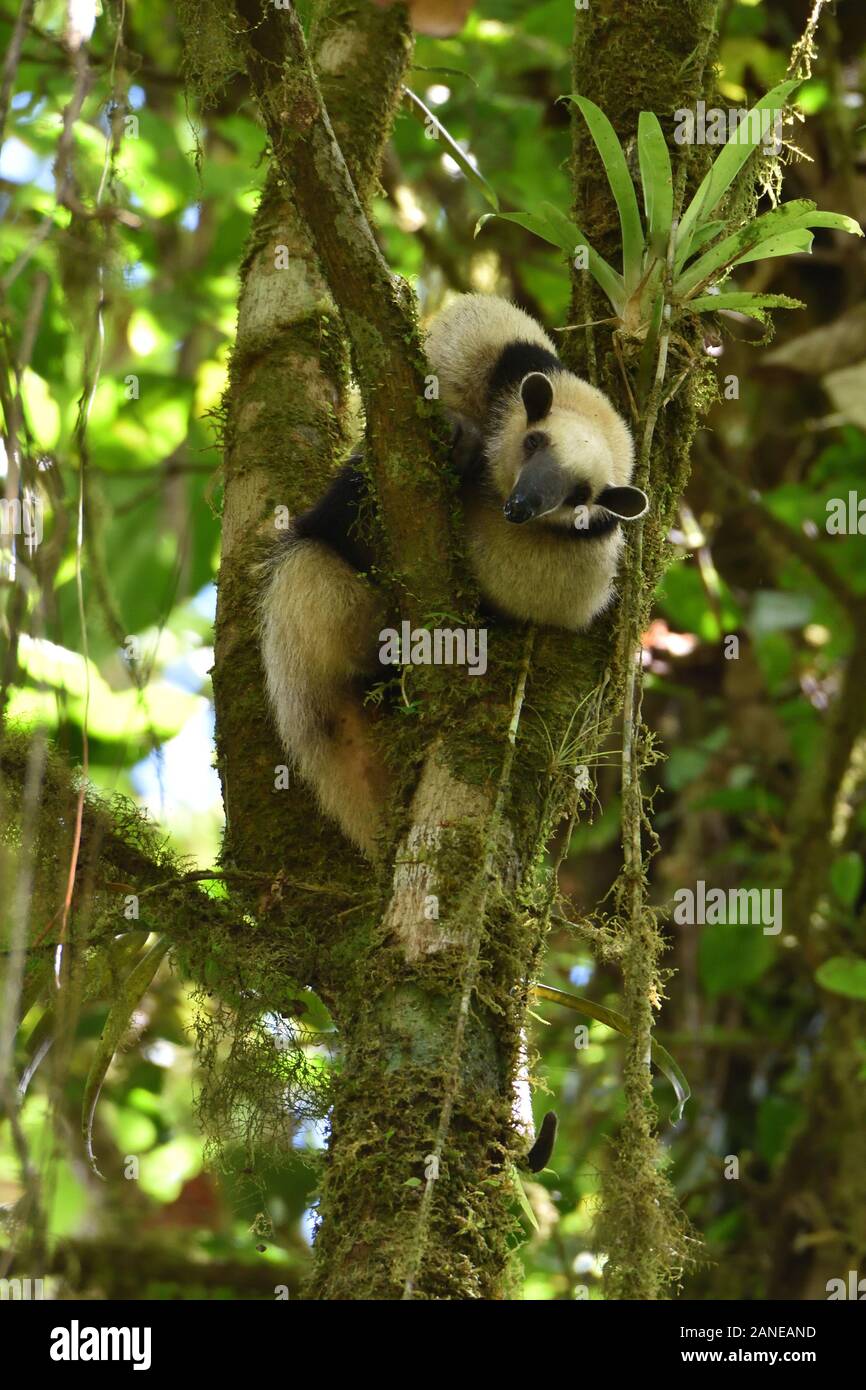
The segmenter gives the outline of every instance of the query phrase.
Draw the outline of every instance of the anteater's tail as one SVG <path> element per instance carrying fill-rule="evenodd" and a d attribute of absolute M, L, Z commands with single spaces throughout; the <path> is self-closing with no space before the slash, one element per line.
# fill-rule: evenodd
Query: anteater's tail
<path fill-rule="evenodd" d="M 387 774 L 370 733 L 371 716 L 362 703 L 363 676 L 368 675 L 380 622 L 375 592 L 348 564 L 326 546 L 314 541 L 289 538 L 274 559 L 266 563 L 260 608 L 260 642 L 269 698 L 278 732 L 292 767 L 314 790 L 323 811 L 338 823 L 347 837 L 371 857 L 375 854 L 387 789 Z"/>

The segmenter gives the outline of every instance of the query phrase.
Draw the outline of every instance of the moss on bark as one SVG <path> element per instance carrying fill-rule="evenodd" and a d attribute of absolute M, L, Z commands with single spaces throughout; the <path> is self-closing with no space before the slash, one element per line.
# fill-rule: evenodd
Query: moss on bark
<path fill-rule="evenodd" d="M 278 904 L 284 951 L 269 945 L 268 991 L 279 994 L 281 960 L 314 983 L 334 1010 L 345 1048 L 336 1086 L 321 1202 L 313 1291 L 320 1298 L 389 1298 L 410 1287 L 414 1298 L 507 1297 L 515 1232 L 515 1196 L 506 1163 L 521 1146 L 511 1110 L 530 972 L 536 970 L 554 886 L 537 875 L 551 834 L 575 806 L 573 763 L 591 761 L 621 699 L 626 666 L 616 616 L 599 623 L 582 639 L 540 633 L 527 671 L 524 632 L 499 624 L 484 695 L 428 669 L 411 672 L 410 712 L 382 720 L 383 744 L 408 789 L 427 741 L 440 732 L 437 756 L 455 777 L 455 813 L 430 841 L 405 839 L 417 869 L 434 874 L 440 920 L 429 951 L 408 951 L 407 900 L 396 873 L 392 890 L 358 870 L 335 833 L 311 818 L 303 793 L 262 810 L 273 753 L 265 735 L 259 665 L 249 630 L 250 561 L 273 500 L 305 501 L 327 471 L 340 433 L 344 361 L 335 327 L 331 362 L 313 347 L 334 321 L 296 210 L 306 217 L 350 341 L 373 447 L 369 463 L 396 572 L 399 615 L 416 619 L 455 609 L 460 569 L 450 537 L 452 502 L 437 457 L 435 423 L 422 397 L 424 365 L 406 298 L 381 261 L 334 139 L 296 29 L 287 31 L 291 65 L 279 69 L 273 15 L 249 31 L 248 67 L 273 145 L 276 188 L 291 187 L 293 203 L 265 199 L 255 227 L 241 302 L 266 309 L 279 292 L 267 259 L 274 234 L 292 248 L 292 292 L 310 307 L 260 334 L 241 318 L 227 428 L 227 530 L 221 586 L 217 685 L 231 852 L 239 862 L 300 867 L 305 878 L 325 882 L 338 866 L 341 886 L 367 896 L 330 915 L 290 894 Z M 689 69 L 683 6 L 654 4 L 651 30 L 643 6 L 601 4 L 577 23 L 594 25 L 597 43 L 577 41 L 578 87 L 604 104 L 623 135 L 632 132 L 640 106 L 674 107 L 705 90 Z M 632 1272 L 639 1256 L 631 1241 L 643 1218 L 653 1219 L 649 1237 L 671 1212 L 665 1183 L 650 1171 L 655 1140 L 646 1077 L 629 1061 L 633 1108 L 608 1193 L 617 1217 L 636 1191 L 641 1201 L 614 1251 L 615 1268 Z M 647 534 L 640 614 L 664 562 L 664 533 L 686 475 L 699 402 L 691 388 L 661 422 L 649 469 L 657 509 Z M 627 945 L 626 1002 L 645 1033 L 651 1024 L 658 941 L 635 934 Z M 631 82 L 628 108 L 615 84 L 626 46 L 651 31 L 656 55 L 651 93 Z M 320 75 L 346 125 L 343 137 L 358 177 L 379 167 L 349 116 L 353 104 L 332 71 Z M 605 186 L 588 164 L 579 177 L 592 210 L 581 219 L 602 248 L 613 233 Z M 336 6 L 313 27 L 314 51 L 328 62 L 345 50 L 335 25 L 341 14 L 357 26 L 357 6 Z M 644 1286 L 655 1296 L 674 1272 L 682 1242 L 656 1243 Z M 621 400 L 622 382 L 613 353 L 600 340 L 593 354 L 601 383 Z M 395 82 L 406 38 L 399 26 L 379 37 Z M 507 736 L 516 692 L 528 681 L 514 749 Z M 709 18 L 710 0 L 685 6 L 692 26 Z M 281 397 L 287 361 L 304 391 Z M 274 894 L 257 904 L 259 949 Z M 641 1168 L 631 1187 L 626 1180 L 632 1140 Z M 259 11 L 244 0 L 237 7 L 251 26 Z M 435 1150 L 442 1168 L 430 1186 L 429 1161 Z M 398 804 L 393 834 L 406 826 Z M 394 111 L 394 88 L 382 122 Z"/>
<path fill-rule="evenodd" d="M 658 1299 L 679 1277 L 688 1253 L 687 1232 L 662 1166 L 648 1057 L 655 1013 L 662 996 L 660 961 L 664 946 L 655 916 L 644 901 L 644 850 L 641 844 L 641 769 L 651 757 L 640 717 L 639 677 L 631 675 L 637 639 L 646 624 L 654 590 L 669 558 L 666 536 L 688 476 L 691 445 L 713 388 L 709 370 L 698 368 L 652 424 L 651 444 L 640 479 L 653 503 L 640 536 L 630 535 L 622 582 L 625 597 L 607 644 L 589 646 L 578 692 L 597 685 L 603 664 L 610 671 L 601 723 L 607 727 L 635 681 L 626 705 L 624 748 L 633 747 L 632 765 L 624 754 L 623 841 L 625 863 L 615 899 L 614 925 L 622 935 L 623 1003 L 632 1028 L 624 1072 L 626 1114 L 605 1175 L 598 1238 L 607 1255 L 606 1287 L 609 1298 Z M 670 143 L 675 110 L 692 107 L 700 97 L 711 102 L 715 84 L 712 63 L 716 34 L 717 0 L 649 0 L 601 0 L 588 11 L 576 12 L 573 89 L 597 103 L 609 117 L 629 157 L 633 158 L 640 110 L 655 110 L 667 134 L 687 197 L 704 173 L 699 153 Z M 573 116 L 575 215 L 592 246 L 615 265 L 620 259 L 618 215 L 601 162 L 579 112 Z M 633 413 L 634 367 L 639 346 L 622 337 L 616 352 L 610 329 L 591 328 L 570 338 L 571 364 L 601 386 L 629 417 Z M 574 270 L 572 319 L 586 323 L 606 317 L 610 307 L 585 273 Z M 650 411 L 646 408 L 634 426 L 639 442 L 647 429 Z M 635 63 L 636 53 L 653 53 L 652 63 Z M 631 375 L 631 394 L 624 377 Z"/>

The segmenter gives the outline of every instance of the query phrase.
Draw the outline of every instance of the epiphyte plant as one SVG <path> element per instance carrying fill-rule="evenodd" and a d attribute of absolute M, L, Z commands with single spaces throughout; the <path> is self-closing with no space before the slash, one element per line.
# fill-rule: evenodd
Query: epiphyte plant
<path fill-rule="evenodd" d="M 778 206 L 734 228 L 719 208 L 753 151 L 764 139 L 765 125 L 761 113 L 781 111 L 801 81 L 793 78 L 771 89 L 740 122 L 733 138 L 723 146 L 681 217 L 675 219 L 673 170 L 665 136 L 655 112 L 641 111 L 638 124 L 637 153 L 645 221 L 641 218 L 636 190 L 625 153 L 609 119 L 595 103 L 577 94 L 570 98 L 582 114 L 601 158 L 619 215 L 622 246 L 622 272 L 618 271 L 593 249 L 579 227 L 555 205 L 543 201 L 538 211 L 502 212 L 499 208 L 479 220 L 478 228 L 495 216 L 519 224 L 571 256 L 584 249 L 589 273 L 610 301 L 619 330 L 637 340 L 653 340 L 667 305 L 675 313 L 698 314 L 728 309 L 763 320 L 768 309 L 803 307 L 801 302 L 784 295 L 718 289 L 734 268 L 752 261 L 811 251 L 814 228 L 830 228 L 863 236 L 859 223 L 844 214 L 819 211 L 811 200 L 799 199 Z"/>

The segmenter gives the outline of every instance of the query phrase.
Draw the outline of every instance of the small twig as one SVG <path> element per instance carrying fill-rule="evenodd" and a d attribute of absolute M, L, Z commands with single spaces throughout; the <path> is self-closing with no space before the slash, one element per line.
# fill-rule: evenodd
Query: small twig
<path fill-rule="evenodd" d="M 31 21 L 35 5 L 35 0 L 23 0 L 15 21 L 0 80 L 0 145 L 5 137 L 5 126 L 26 30 Z"/>
<path fill-rule="evenodd" d="M 267 883 L 277 886 L 284 886 L 303 892 L 322 894 L 326 896 L 347 898 L 364 896 L 340 887 L 308 883 L 284 877 L 280 874 L 230 869 L 226 870 L 197 870 L 188 872 L 171 879 L 136 890 L 139 897 L 166 890 L 175 889 L 186 884 L 205 881 L 230 881 L 234 879 Z M 120 884 L 116 891 L 128 892 L 129 885 Z"/>

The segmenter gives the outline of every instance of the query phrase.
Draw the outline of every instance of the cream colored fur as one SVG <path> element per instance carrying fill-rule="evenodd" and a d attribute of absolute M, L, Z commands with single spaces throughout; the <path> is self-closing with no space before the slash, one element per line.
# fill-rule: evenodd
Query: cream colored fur
<path fill-rule="evenodd" d="M 487 411 L 487 378 L 504 345 L 513 341 L 531 342 L 555 353 L 555 346 L 541 326 L 527 313 L 500 297 L 466 294 L 454 298 L 443 308 L 430 325 L 425 344 L 428 360 L 439 384 L 439 399 L 447 407 L 467 416 L 479 425 L 484 422 Z"/>
<path fill-rule="evenodd" d="M 492 498 L 469 502 L 467 509 L 467 536 L 470 561 L 483 594 L 500 611 L 518 619 L 576 632 L 585 630 L 613 599 L 616 569 L 623 542 L 619 528 L 606 537 L 577 541 L 541 521 L 518 527 L 505 520 L 500 500 Z"/>
<path fill-rule="evenodd" d="M 370 714 L 361 703 L 360 682 L 372 670 L 382 618 L 376 591 L 328 547 L 307 539 L 290 547 L 273 570 L 263 592 L 261 608 L 261 646 L 268 691 L 279 735 L 294 768 L 316 791 L 322 810 L 341 825 L 347 837 L 372 857 L 380 827 L 380 810 L 387 795 L 387 776 L 369 733 Z"/>
<path fill-rule="evenodd" d="M 370 736 L 368 713 L 361 704 L 359 684 L 375 667 L 376 640 L 383 623 L 375 591 L 339 555 L 313 540 L 291 545 L 271 572 L 262 597 L 261 642 L 268 689 L 280 737 L 296 770 L 316 791 L 323 811 L 337 821 L 350 840 L 374 857 L 388 781 Z M 606 536 L 583 540 L 568 537 L 574 510 L 565 507 L 523 527 L 507 522 L 502 509 L 524 460 L 522 441 L 528 426 L 518 386 L 489 413 L 487 399 L 489 374 L 506 343 L 525 340 L 555 352 L 551 339 L 531 317 L 504 299 L 465 294 L 453 300 L 434 320 L 427 339 L 428 359 L 439 381 L 440 402 L 483 428 L 488 469 L 485 492 L 466 501 L 468 552 L 483 595 L 502 612 L 514 618 L 575 631 L 584 630 L 611 601 L 622 540 L 619 529 Z M 596 495 L 605 485 L 629 483 L 633 464 L 632 439 L 624 422 L 602 392 L 567 372 L 551 373 L 555 405 L 538 427 L 549 435 L 558 457 Z"/>
<path fill-rule="evenodd" d="M 617 566 L 623 543 L 620 530 L 596 539 L 576 540 L 565 534 L 573 522 L 573 509 L 563 507 L 524 527 L 506 521 L 501 506 L 511 492 L 525 459 L 521 443 L 528 427 L 518 385 L 488 414 L 486 383 L 504 344 L 513 341 L 531 342 L 555 353 L 553 341 L 529 315 L 501 297 L 466 295 L 455 298 L 434 320 L 427 339 L 427 354 L 445 405 L 483 426 L 490 487 L 488 495 L 467 505 L 467 534 L 470 559 L 482 592 L 500 609 L 513 617 L 574 631 L 584 630 L 612 600 Z M 549 435 L 558 457 L 574 471 L 575 479 L 590 483 L 593 497 L 608 485 L 629 483 L 633 469 L 633 445 L 630 431 L 607 397 L 591 384 L 565 371 L 549 374 L 554 390 L 554 406 L 538 427 Z M 599 513 L 592 505 L 587 512 L 590 520 Z"/>

